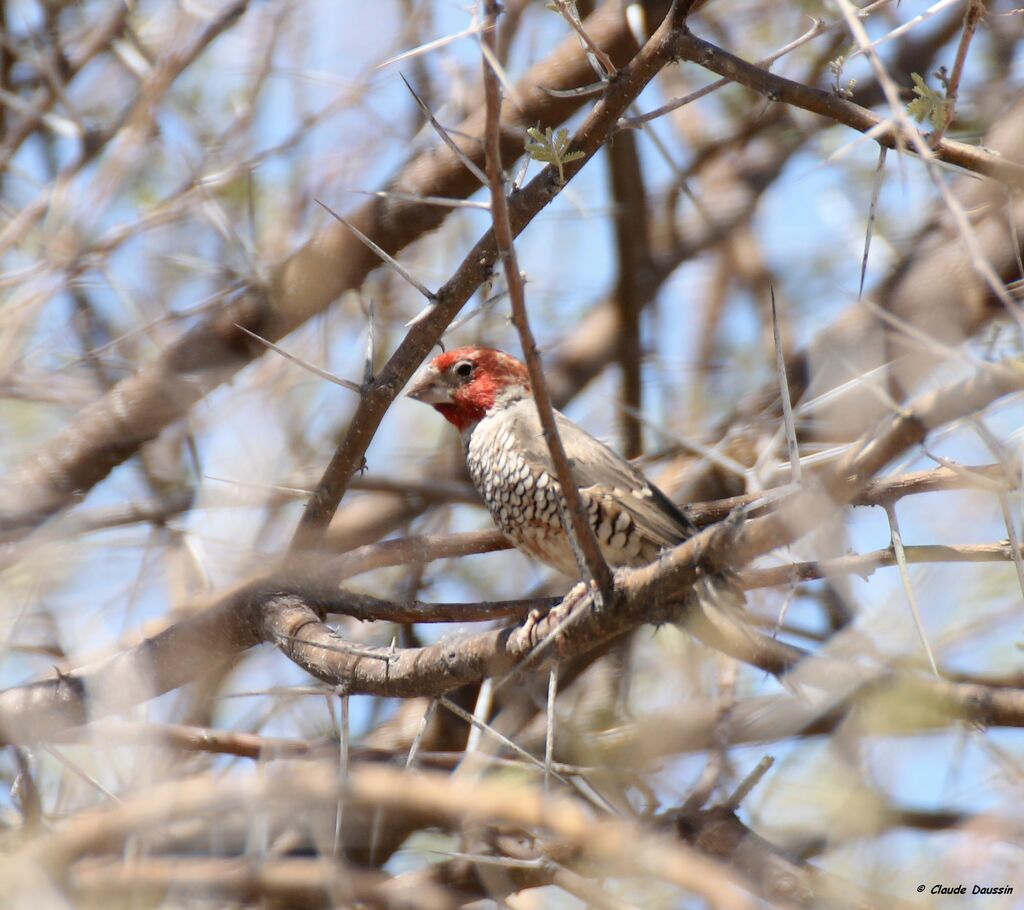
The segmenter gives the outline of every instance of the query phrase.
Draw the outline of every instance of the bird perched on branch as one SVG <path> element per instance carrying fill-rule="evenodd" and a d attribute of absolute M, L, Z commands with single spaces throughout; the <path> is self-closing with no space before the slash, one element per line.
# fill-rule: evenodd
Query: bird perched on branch
<path fill-rule="evenodd" d="M 518 549 L 569 576 L 580 576 L 563 518 L 567 513 L 533 398 L 528 371 L 516 358 L 494 349 L 470 345 L 438 355 L 416 378 L 407 396 L 431 405 L 460 431 L 470 477 L 487 505 L 496 524 Z M 637 567 L 653 561 L 664 550 L 680 543 L 697 531 L 691 521 L 634 466 L 556 410 L 556 426 L 601 552 L 610 567 Z"/>

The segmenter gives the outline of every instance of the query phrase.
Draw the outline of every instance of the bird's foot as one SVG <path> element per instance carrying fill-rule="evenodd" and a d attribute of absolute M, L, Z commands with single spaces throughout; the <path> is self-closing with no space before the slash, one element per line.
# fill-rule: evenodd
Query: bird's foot
<path fill-rule="evenodd" d="M 535 607 L 529 611 L 522 627 L 522 632 L 529 643 L 531 648 L 536 646 L 537 642 L 537 626 L 540 620 L 548 616 L 551 610 L 545 608 Z"/>
<path fill-rule="evenodd" d="M 563 598 L 557 609 L 564 612 L 566 616 L 579 604 L 591 595 L 590 587 L 583 581 L 576 583 Z"/>

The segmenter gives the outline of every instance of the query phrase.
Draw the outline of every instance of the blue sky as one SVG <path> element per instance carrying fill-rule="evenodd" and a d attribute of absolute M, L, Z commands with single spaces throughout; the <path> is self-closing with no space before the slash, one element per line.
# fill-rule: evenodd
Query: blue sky
<path fill-rule="evenodd" d="M 73 553 L 53 551 L 2 583 L 12 598 L 40 596 L 32 573 L 51 579 L 42 596 L 61 621 L 61 639 L 88 653 L 160 616 L 205 578 L 215 591 L 228 586 L 286 543 L 301 502 L 268 529 L 258 518 L 266 487 L 289 482 L 298 468 L 321 469 L 354 404 L 351 394 L 268 355 L 198 405 L 190 420 L 200 447 L 204 478 L 197 511 L 173 525 L 187 542 L 173 562 L 154 561 L 155 533 L 141 527 L 94 535 Z M 259 146 L 267 149 L 292 134 L 302 113 L 320 109 L 359 84 L 367 96 L 306 134 L 290 153 L 267 161 L 257 171 L 256 243 L 281 253 L 275 228 L 297 187 L 343 212 L 362 203 L 353 191 L 380 188 L 408 156 L 413 107 L 399 76 L 409 63 L 373 70 L 380 57 L 401 50 L 395 5 L 321 1 L 303 4 L 304 24 L 283 44 L 253 131 Z M 837 164 L 822 163 L 856 136 L 834 127 L 808 144 L 764 197 L 754 225 L 784 314 L 800 346 L 854 303 L 876 148 L 861 141 Z M 731 299 L 721 330 L 720 369 L 706 391 L 705 415 L 699 422 L 679 409 L 693 378 L 697 329 L 711 274 L 707 259 L 681 266 L 658 295 L 657 315 L 644 316 L 645 406 L 654 419 L 695 434 L 707 430 L 740 396 L 758 389 L 775 374 L 753 300 Z M 530 311 L 542 349 L 552 353 L 613 280 L 615 257 L 605 157 L 601 153 L 517 241 L 520 264 L 527 274 Z M 256 3 L 248 20 L 223 38 L 175 90 L 160 119 L 162 152 L 138 171 L 138 184 L 89 216 L 96 236 L 139 217 L 163 190 L 186 178 L 205 149 L 191 122 L 197 109 L 215 128 L 248 78 L 267 11 Z M 910 805 L 997 809 L 1006 796 L 1000 759 L 987 745 L 1019 752 L 1020 733 L 1004 730 L 870 740 L 864 757 L 875 783 Z M 176 225 L 139 235 L 111 259 L 107 275 L 92 275 L 96 300 L 118 321 L 131 309 L 186 311 L 208 295 L 220 276 L 196 262 L 245 264 L 203 223 L 192 239 Z M 927 628 L 936 636 L 971 619 L 981 624 L 948 654 L 953 666 L 998 671 L 1019 666 L 1018 641 L 1001 618 L 1021 600 L 1012 567 L 934 565 L 912 569 Z M 990 542 L 1007 536 L 995 498 L 978 494 L 904 499 L 898 509 L 906 543 Z M 819 790 L 840 765 L 831 745 L 775 748 L 781 768 L 748 807 L 754 818 L 821 818 Z M 914 161 L 899 167 L 890 155 L 867 279 L 871 289 L 930 210 L 935 193 Z M 371 474 L 410 476 L 440 448 L 452 446 L 451 429 L 421 405 L 399 400 L 388 414 L 368 454 Z M 517 554 L 496 554 L 429 568 L 424 596 L 439 600 L 520 595 L 544 576 Z M 286 339 L 283 345 L 348 378 L 359 378 L 365 340 L 360 308 L 350 299 Z M 921 656 L 897 570 L 888 568 L 853 584 L 866 623 L 898 653 Z M 426 238 L 400 257 L 429 287 L 441 284 L 488 223 L 486 212 L 459 211 L 443 234 Z M 10 464 L 71 417 L 68 409 L 0 402 L 0 420 L 18 422 L 24 435 L 0 440 L 0 462 Z M 64 335 L 70 303 L 55 293 L 36 328 L 39 362 L 60 374 L 77 349 Z M 570 405 L 569 414 L 589 429 L 614 441 L 616 378 L 607 374 Z M 508 67 L 513 78 L 565 35 L 565 26 L 555 15 L 534 15 Z M 476 78 L 479 55 L 472 40 L 462 40 L 427 58 L 431 74 L 444 86 Z M 808 27 L 794 10 L 770 23 L 752 22 L 742 56 L 760 58 Z M 235 682 L 239 690 L 305 681 L 305 675 L 268 650 L 251 660 Z M 851 548 L 862 552 L 888 545 L 888 530 L 881 510 L 859 509 L 846 522 Z M 87 507 L 131 500 L 144 494 L 135 466 L 126 465 L 88 495 Z M 290 735 L 327 721 L 322 702 L 302 699 L 266 730 Z M 501 305 L 451 340 L 483 337 L 492 344 L 518 350 Z M 968 429 L 937 440 L 935 451 L 966 463 L 990 461 L 992 456 Z M 386 352 L 401 338 L 401 323 L 421 305 L 413 291 L 395 286 L 389 323 L 380 329 Z M 14 203 L 29 199 L 44 171 L 38 149 L 29 142 L 16 161 L 26 177 L 8 190 Z M 703 124 L 725 129 L 739 93 L 734 89 L 698 103 Z M 649 190 L 657 198 L 671 179 L 671 169 L 644 138 L 640 146 Z M 454 34 L 470 24 L 466 11 L 455 3 L 436 3 L 432 35 Z M 1020 404 L 996 408 L 988 424 L 1017 451 Z M 673 762 L 661 779 L 665 794 L 679 793 L 699 770 L 703 758 Z M 1 671 L 7 684 L 48 672 L 37 658 L 11 656 Z M 331 217 L 314 205 L 303 208 L 295 238 L 302 241 Z M 241 726 L 253 708 L 248 698 L 224 702 L 218 722 Z M 451 513 L 453 530 L 488 526 L 483 511 L 460 507 Z M 686 166 L 690 152 L 665 123 L 655 125 L 678 165 Z M 917 851 L 923 839 L 899 832 L 871 850 Z M 161 269 L 179 273 L 166 297 L 154 302 L 149 291 Z M 303 462 L 287 444 L 297 421 L 311 445 Z M 796 623 L 816 621 L 814 606 L 797 599 L 789 616 Z M 16 2 L 11 21 L 31 23 L 36 5 Z M 827 861 L 855 866 L 864 856 L 850 846 Z M 11 271 L 40 254 L 35 247 L 3 260 Z M 638 104 L 645 111 L 667 100 L 655 84 Z M 749 670 L 743 682 L 751 693 L 773 685 Z M 764 747 L 737 750 L 743 767 L 755 765 Z M 895 14 L 904 22 L 928 4 L 903 2 Z M 367 700 L 353 700 L 353 724 L 367 722 Z M 98 169 L 89 166 L 75 184 L 89 193 Z M 850 63 L 844 78 L 866 78 L 865 62 Z M 83 96 L 108 74 L 83 75 Z M 938 855 L 958 846 L 953 836 L 935 841 Z M 799 59 L 776 66 L 782 73 L 801 74 Z M 175 328 L 146 342 L 154 350 L 179 330 Z M 905 469 L 933 466 L 919 455 Z M 971 105 L 973 87 L 968 78 L 963 104 Z M 436 112 L 443 123 L 454 124 L 443 106 Z M 70 140 L 59 150 L 70 158 L 76 151 Z M 707 76 L 686 71 L 695 87 Z M 451 630 L 423 629 L 426 639 Z M 886 26 L 871 22 L 873 36 Z"/>

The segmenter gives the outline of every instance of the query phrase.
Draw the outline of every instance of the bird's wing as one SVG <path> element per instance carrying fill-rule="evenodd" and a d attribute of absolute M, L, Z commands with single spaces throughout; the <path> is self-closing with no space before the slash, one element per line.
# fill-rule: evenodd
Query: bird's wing
<path fill-rule="evenodd" d="M 696 527 L 671 500 L 630 463 L 556 410 L 556 423 L 562 443 L 572 467 L 573 478 L 581 491 L 598 497 L 609 496 L 632 515 L 639 528 L 660 546 L 671 547 L 696 533 Z M 515 414 L 521 455 L 536 468 L 551 473 L 550 456 L 533 400 L 525 400 L 514 407 L 520 412 Z"/>

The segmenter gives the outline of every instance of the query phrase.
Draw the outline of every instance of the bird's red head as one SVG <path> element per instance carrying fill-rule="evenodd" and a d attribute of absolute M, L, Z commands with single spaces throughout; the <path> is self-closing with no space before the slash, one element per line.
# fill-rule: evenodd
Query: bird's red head
<path fill-rule="evenodd" d="M 506 406 L 531 394 L 529 375 L 525 366 L 515 358 L 499 350 L 475 346 L 468 346 L 446 352 L 434 358 L 415 379 L 408 396 L 431 405 L 462 433 L 481 419 L 496 406 Z"/>

